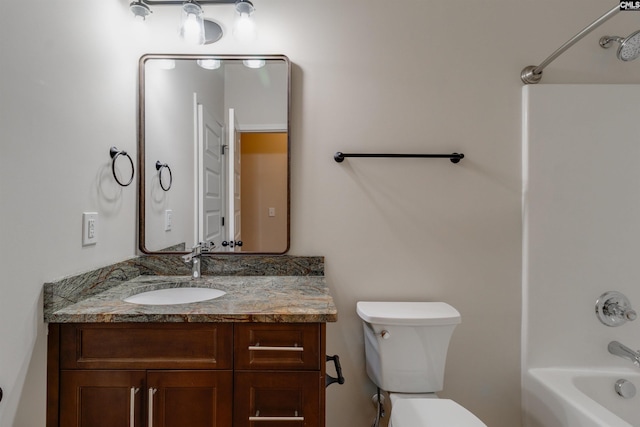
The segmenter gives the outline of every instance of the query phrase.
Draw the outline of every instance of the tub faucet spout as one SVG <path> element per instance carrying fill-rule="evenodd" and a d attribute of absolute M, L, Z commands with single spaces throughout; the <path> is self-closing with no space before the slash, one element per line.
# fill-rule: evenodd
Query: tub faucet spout
<path fill-rule="evenodd" d="M 614 355 L 630 360 L 636 367 L 640 367 L 640 351 L 635 351 L 617 341 L 613 341 L 609 343 L 608 348 L 609 352 Z"/>

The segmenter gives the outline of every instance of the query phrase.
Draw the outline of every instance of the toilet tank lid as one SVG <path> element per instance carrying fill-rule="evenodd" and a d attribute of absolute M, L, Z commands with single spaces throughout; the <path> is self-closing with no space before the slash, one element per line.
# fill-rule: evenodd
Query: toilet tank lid
<path fill-rule="evenodd" d="M 357 304 L 357 312 L 361 319 L 372 324 L 397 325 L 438 325 L 457 324 L 461 322 L 461 317 L 459 312 L 455 308 L 444 302 L 387 302 L 359 301 Z"/>

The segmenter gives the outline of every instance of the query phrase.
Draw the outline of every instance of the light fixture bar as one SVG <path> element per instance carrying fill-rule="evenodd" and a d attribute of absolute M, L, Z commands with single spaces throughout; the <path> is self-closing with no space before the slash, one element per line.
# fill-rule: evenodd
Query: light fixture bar
<path fill-rule="evenodd" d="M 138 0 L 142 3 L 149 5 L 180 5 L 184 3 L 184 0 Z M 198 0 L 197 3 L 202 5 L 203 4 L 232 4 L 236 3 L 236 0 Z"/>

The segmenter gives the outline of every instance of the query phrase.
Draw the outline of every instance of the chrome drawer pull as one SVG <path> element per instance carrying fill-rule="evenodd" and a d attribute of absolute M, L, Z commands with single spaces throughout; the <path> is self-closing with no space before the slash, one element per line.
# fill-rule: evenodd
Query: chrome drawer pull
<path fill-rule="evenodd" d="M 154 414 L 153 411 L 154 395 L 157 391 L 157 389 L 152 387 L 148 389 L 148 427 L 153 427 L 153 418 Z"/>
<path fill-rule="evenodd" d="M 248 421 L 304 421 L 304 417 L 298 416 L 298 410 L 294 411 L 294 416 L 271 416 L 273 417 L 265 416 L 259 416 L 260 412 L 261 411 L 257 410 L 255 416 L 250 416 Z"/>
<path fill-rule="evenodd" d="M 135 427 L 135 394 L 139 392 L 139 388 L 131 387 L 130 392 L 130 411 L 129 415 L 130 421 L 130 425 L 131 427 Z"/>
<path fill-rule="evenodd" d="M 263 417 L 257 416 L 259 417 L 251 416 L 253 417 L 249 417 L 249 421 L 304 421 L 304 417 L 293 417 L 295 416 L 289 417 Z"/>
<path fill-rule="evenodd" d="M 259 343 L 258 344 L 251 346 L 248 347 L 249 351 L 295 351 L 300 352 L 304 351 L 304 347 L 292 346 L 281 347 L 267 346 L 260 346 Z"/>

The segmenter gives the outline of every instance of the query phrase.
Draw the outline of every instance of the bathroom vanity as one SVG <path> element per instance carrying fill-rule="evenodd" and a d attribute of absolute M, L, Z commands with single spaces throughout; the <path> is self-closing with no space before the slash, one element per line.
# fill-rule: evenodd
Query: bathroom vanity
<path fill-rule="evenodd" d="M 58 425 L 66 427 L 95 426 L 228 426 L 273 425 L 279 421 L 294 426 L 324 426 L 324 398 L 325 378 L 324 347 L 325 329 L 323 323 L 201 323 L 143 323 L 135 324 L 80 323 L 76 324 L 51 324 L 49 332 L 50 408 L 60 407 L 58 417 L 53 416 L 48 426 Z"/>
<path fill-rule="evenodd" d="M 337 321 L 337 312 L 324 278 L 324 258 L 282 255 L 289 249 L 289 190 L 291 62 L 283 55 L 147 55 L 139 60 L 138 154 L 137 172 L 138 178 L 138 242 L 140 251 L 147 255 L 44 285 L 44 319 L 49 325 L 48 348 L 47 427 L 232 427 L 257 426 L 325 427 L 325 386 L 338 379 L 326 375 L 325 337 L 326 323 Z M 161 305 L 129 299 L 147 292 L 189 288 L 204 288 L 217 295 L 214 299 Z M 260 143 L 244 140 L 242 134 L 261 135 Z M 261 59 L 261 69 L 247 67 L 247 62 Z M 173 185 L 172 168 L 184 174 Z M 111 152 L 114 177 L 118 155 Z M 216 67 L 202 67 L 203 61 L 217 63 Z M 335 356 L 336 370 L 342 383 L 339 362 Z M 270 175 L 258 174 L 255 170 L 270 170 Z M 193 263 L 190 269 L 181 255 Z M 189 248 L 200 248 L 188 255 Z"/>
<path fill-rule="evenodd" d="M 185 304 L 161 305 L 140 305 L 123 302 L 128 296 L 152 289 L 194 285 L 188 276 L 166 276 L 142 275 L 108 288 L 64 307 L 47 310 L 47 301 L 55 291 L 45 292 L 45 320 L 49 323 L 47 427 L 154 426 L 226 427 L 257 426 L 292 426 L 323 427 L 325 423 L 325 322 L 337 321 L 337 313 L 323 276 L 212 276 L 196 282 L 196 286 L 218 288 L 226 294 L 213 300 Z"/>

